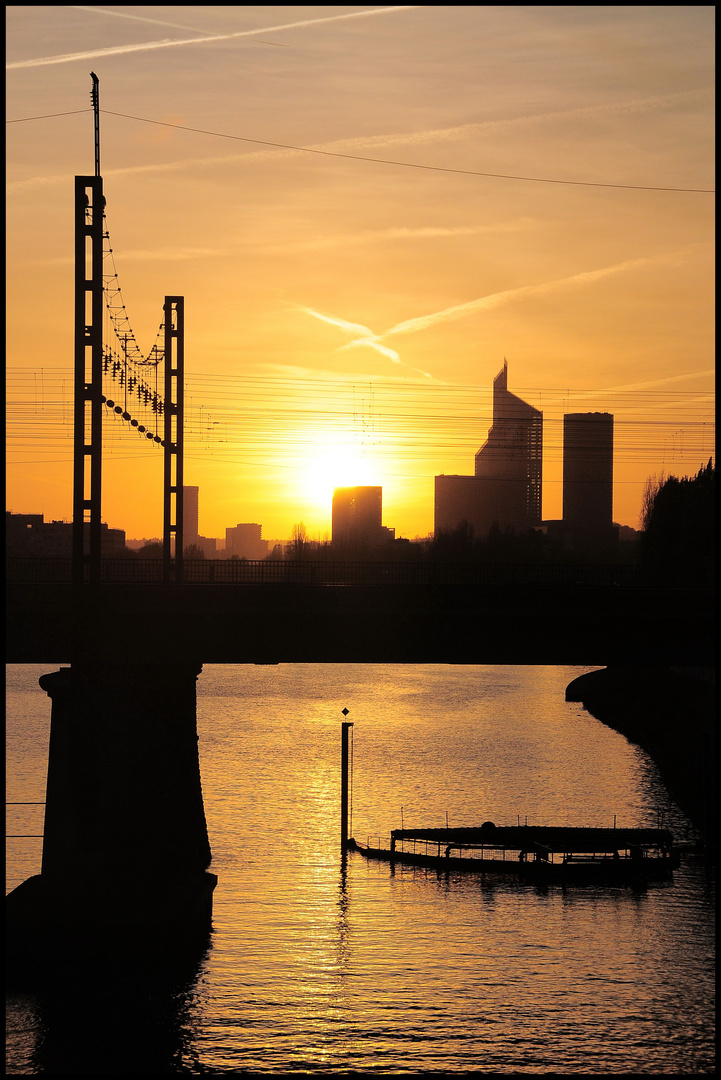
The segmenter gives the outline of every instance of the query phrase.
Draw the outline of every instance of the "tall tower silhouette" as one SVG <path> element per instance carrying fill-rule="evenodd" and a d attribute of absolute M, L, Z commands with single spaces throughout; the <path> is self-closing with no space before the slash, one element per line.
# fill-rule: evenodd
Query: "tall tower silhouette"
<path fill-rule="evenodd" d="M 541 518 L 542 436 L 543 414 L 507 390 L 507 363 L 504 358 L 503 367 L 493 381 L 493 422 L 486 441 L 475 456 L 475 476 L 503 482 L 507 485 L 505 501 L 501 495 L 501 504 L 506 503 L 508 523 L 532 525 L 540 524 Z"/>
<path fill-rule="evenodd" d="M 199 532 L 199 487 L 184 485 L 182 490 L 183 504 L 183 543 L 185 548 L 194 545 L 198 546 Z"/>
<path fill-rule="evenodd" d="M 613 453 L 614 419 L 612 414 L 596 412 L 568 414 L 564 416 L 563 479 L 563 522 L 577 529 L 598 531 L 611 529 L 613 519 Z"/>
<path fill-rule="evenodd" d="M 502 530 L 510 529 L 523 531 L 541 524 L 542 455 L 543 443 L 543 413 L 508 391 L 507 363 L 504 358 L 503 367 L 493 381 L 493 420 L 486 441 L 475 454 L 475 476 L 436 476 L 435 481 L 434 531 L 452 531 L 466 521 L 477 538 L 484 538 L 495 524 Z"/>
<path fill-rule="evenodd" d="M 332 541 L 335 546 L 363 544 L 377 545 L 385 537 L 382 525 L 382 486 L 357 486 L 353 487 L 336 488 L 333 492 L 332 505 Z"/>

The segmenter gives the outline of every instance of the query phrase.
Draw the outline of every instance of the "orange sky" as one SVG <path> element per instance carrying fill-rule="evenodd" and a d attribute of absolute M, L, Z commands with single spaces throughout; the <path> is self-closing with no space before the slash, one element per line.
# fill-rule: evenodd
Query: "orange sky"
<path fill-rule="evenodd" d="M 544 411 L 544 518 L 561 515 L 561 431 L 564 412 L 604 410 L 616 415 L 614 520 L 637 527 L 644 482 L 651 474 L 693 475 L 714 453 L 713 161 L 714 8 L 710 7 L 297 6 L 7 7 L 7 118 L 7 124 L 8 509 L 69 520 L 72 510 L 73 179 L 94 169 L 90 70 L 100 78 L 101 165 L 113 255 L 131 326 L 143 353 L 154 343 L 166 294 L 186 297 L 186 483 L 200 486 L 200 533 L 224 538 L 226 526 L 255 520 L 266 538 L 286 540 L 299 520 L 313 537 L 329 533 L 332 486 L 362 482 L 383 485 L 384 523 L 409 538 L 433 530 L 433 475 L 473 472 L 473 457 L 489 430 L 492 380 L 507 357 L 510 390 Z M 102 519 L 135 538 L 162 532 L 162 456 L 122 423 L 107 420 Z"/>

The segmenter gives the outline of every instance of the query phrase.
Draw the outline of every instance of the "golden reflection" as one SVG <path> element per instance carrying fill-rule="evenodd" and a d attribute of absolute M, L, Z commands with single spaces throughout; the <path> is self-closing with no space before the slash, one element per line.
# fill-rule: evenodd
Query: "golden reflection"
<path fill-rule="evenodd" d="M 336 959 L 337 971 L 340 976 L 347 974 L 351 958 L 350 937 L 350 929 L 348 916 L 349 910 L 348 877 L 347 872 L 348 854 L 344 851 L 341 855 L 341 862 L 338 893 L 337 940 Z"/>

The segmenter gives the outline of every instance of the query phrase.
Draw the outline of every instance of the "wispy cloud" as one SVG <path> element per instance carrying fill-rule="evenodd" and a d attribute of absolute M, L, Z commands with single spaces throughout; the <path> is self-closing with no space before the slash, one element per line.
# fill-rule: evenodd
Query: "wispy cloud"
<path fill-rule="evenodd" d="M 6 65 L 6 70 L 15 70 L 73 62 L 81 60 L 92 60 L 117 55 L 123 55 L 153 50 L 211 43 L 255 36 L 271 32 L 293 29 L 333 22 L 415 9 L 418 5 L 385 7 L 297 21 L 260 28 L 229 33 L 208 35 L 187 39 L 163 39 L 157 41 L 116 46 L 100 49 L 93 49 L 80 52 L 13 62 Z"/>
<path fill-rule="evenodd" d="M 396 364 L 408 367 L 426 377 L 431 378 L 430 374 L 405 363 L 396 351 L 382 343 L 381 338 L 386 335 L 376 335 L 370 328 L 360 324 L 350 322 L 339 317 L 325 315 L 308 307 L 301 306 L 301 310 L 317 319 L 333 326 L 351 336 L 353 340 L 340 347 L 335 351 L 340 351 L 353 347 L 365 346 L 375 350 Z"/>
<path fill-rule="evenodd" d="M 158 261 L 171 265 L 176 262 L 200 259 L 215 259 L 231 256 L 233 252 L 222 249 L 185 247 L 175 248 L 139 249 L 131 249 L 123 252 L 123 263 L 126 267 L 130 262 L 149 261 Z M 41 265 L 45 266 L 68 265 L 74 265 L 74 257 L 69 255 L 50 258 L 29 258 L 22 261 L 27 265 Z"/>
<path fill-rule="evenodd" d="M 396 325 L 378 336 L 382 339 L 394 334 L 414 333 L 440 323 L 451 321 L 494 308 L 523 297 L 538 295 L 564 287 L 590 284 L 610 275 L 637 268 L 658 261 L 655 257 L 641 257 L 605 267 L 531 285 L 521 286 L 491 294 L 429 314 L 407 320 Z"/>
<path fill-rule="evenodd" d="M 359 380 L 367 381 L 368 376 L 366 371 L 324 373 L 316 367 L 287 365 L 260 361 L 257 366 L 259 370 L 265 371 L 270 375 L 306 382 L 310 380 L 327 382 L 329 387 L 337 386 L 338 382 L 353 384 Z M 386 373 L 379 377 L 374 376 L 374 383 L 377 378 L 385 384 L 390 385 L 409 386 L 408 377 L 401 372 L 393 374 Z M 441 380 L 433 379 L 439 385 L 449 385 Z"/>
<path fill-rule="evenodd" d="M 141 22 L 164 26 L 177 29 L 181 29 L 204 34 L 209 32 L 205 29 L 176 23 L 121 11 L 91 6 L 69 5 L 73 10 L 84 11 L 94 14 L 103 15 L 126 19 L 132 21 Z"/>
<path fill-rule="evenodd" d="M 223 249 L 186 247 L 175 248 L 131 249 L 123 253 L 124 262 L 133 260 L 140 261 L 162 261 L 168 263 L 181 260 L 208 259 L 222 258 L 233 253 Z"/>
<path fill-rule="evenodd" d="M 339 154 L 398 146 L 409 146 L 448 141 L 477 140 L 480 136 L 494 132 L 600 115 L 641 113 L 653 109 L 708 99 L 714 90 L 710 87 L 660 96 L 507 118 L 501 120 L 408 132 L 398 132 L 341 139 L 296 149 L 277 147 L 244 153 L 185 158 L 171 162 L 146 164 L 118 169 L 104 170 L 104 177 L 181 171 L 190 168 L 206 168 L 236 163 L 251 164 L 272 159 L 277 162 L 295 157 L 307 150 Z M 7 192 L 68 181 L 65 174 L 8 182 Z M 355 15 L 370 14 L 375 12 L 362 12 Z M 178 125 L 176 130 L 183 131 L 182 125 Z M 406 9 L 379 9 L 385 11 Z M 248 138 L 249 145 L 255 140 Z M 208 132 L 210 138 L 216 133 Z M 217 133 L 225 138 L 226 133 Z"/>
<path fill-rule="evenodd" d="M 380 344 L 380 337 L 373 332 L 370 328 L 360 324 L 350 322 L 339 317 L 325 315 L 305 306 L 302 310 L 319 320 L 331 325 L 352 336 L 353 340 L 345 345 L 339 347 L 338 351 L 354 345 L 364 345 L 374 349 L 391 359 L 394 363 L 401 364 L 399 355 L 396 351 Z"/>
<path fill-rule="evenodd" d="M 120 18 L 132 21 L 164 26 L 172 28 L 195 32 L 201 34 L 208 34 L 207 28 L 200 28 L 153 18 L 116 10 L 87 6 L 72 5 L 71 7 L 75 10 L 83 11 L 95 14 Z M 278 45 L 282 43 L 264 41 L 258 43 Z M 290 47 L 283 43 L 282 47 Z"/>
<path fill-rule="evenodd" d="M 452 239 L 460 237 L 505 233 L 526 232 L 531 229 L 538 228 L 540 224 L 536 219 L 525 217 L 511 221 L 480 225 L 396 227 L 345 234 L 337 234 L 321 237 L 312 237 L 295 241 L 284 238 L 282 244 L 282 250 L 286 252 L 291 249 L 315 250 L 341 247 L 346 248 L 370 245 L 390 241 L 409 241 L 441 239 Z M 266 236 L 255 241 L 266 250 L 270 247 Z"/>
<path fill-rule="evenodd" d="M 589 120 L 595 117 L 603 118 L 616 115 L 635 115 L 679 105 L 713 100 L 715 87 L 710 86 L 696 89 L 614 102 L 605 101 L 597 105 L 579 106 L 573 108 L 525 114 L 518 116 L 441 128 L 432 128 L 411 132 L 356 138 L 339 141 L 334 145 L 336 149 L 350 150 L 361 147 L 369 148 L 395 144 L 401 142 L 406 145 L 465 140 L 472 139 L 491 134 L 544 125 L 558 121 Z"/>
<path fill-rule="evenodd" d="M 715 369 L 705 369 L 700 371 L 666 376 L 656 379 L 592 389 L 587 391 L 573 390 L 572 399 L 574 403 L 590 399 L 597 403 L 612 395 L 637 393 L 641 395 L 639 401 L 622 404 L 615 400 L 613 408 L 615 415 L 641 413 L 648 415 L 649 406 L 646 392 L 656 392 L 659 388 L 700 378 L 708 378 L 716 374 Z M 561 403 L 566 406 L 569 400 L 569 391 L 555 393 L 543 390 L 543 407 Z M 687 397 L 684 390 L 684 404 L 714 403 L 715 399 L 714 390 L 700 392 L 691 398 Z M 653 400 L 653 409 L 654 413 L 667 409 L 678 409 L 679 401 L 678 397 L 669 397 L 666 401 Z"/>
<path fill-rule="evenodd" d="M 594 391 L 594 393 L 622 393 L 634 391 L 640 391 L 681 382 L 686 382 L 695 378 L 714 376 L 716 373 L 715 369 L 706 369 L 701 371 L 689 373 L 679 374 L 658 379 L 610 387 L 604 389 L 600 391 Z"/>
<path fill-rule="evenodd" d="M 368 327 L 333 316 L 325 315 L 301 304 L 300 310 L 341 330 L 353 338 L 351 342 L 339 347 L 338 351 L 352 347 L 368 346 L 387 356 L 398 364 L 404 364 L 397 351 L 382 343 L 392 336 L 419 332 L 439 324 L 452 321 L 482 312 L 525 297 L 542 295 L 559 289 L 589 285 L 610 276 L 670 260 L 674 261 L 686 253 L 678 251 L 657 256 L 642 257 L 544 282 L 504 290 L 435 312 L 403 321 L 380 333 L 376 333 Z M 420 372 L 427 377 L 432 377 L 426 372 Z"/>

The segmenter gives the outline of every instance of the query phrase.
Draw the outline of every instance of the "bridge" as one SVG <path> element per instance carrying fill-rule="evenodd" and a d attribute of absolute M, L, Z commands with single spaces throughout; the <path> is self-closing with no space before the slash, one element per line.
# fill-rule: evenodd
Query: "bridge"
<path fill-rule="evenodd" d="M 110 560 L 103 564 L 103 580 L 95 585 L 72 586 L 69 561 L 33 581 L 8 580 L 6 588 L 7 662 L 62 664 L 84 655 L 96 662 L 150 665 L 170 663 L 425 663 L 686 666 L 714 666 L 714 600 L 712 589 L 648 581 L 633 566 L 495 566 L 491 565 L 286 562 L 200 564 L 195 572 L 203 581 L 162 583 L 160 563 Z M 186 576 L 194 576 L 186 561 Z"/>

